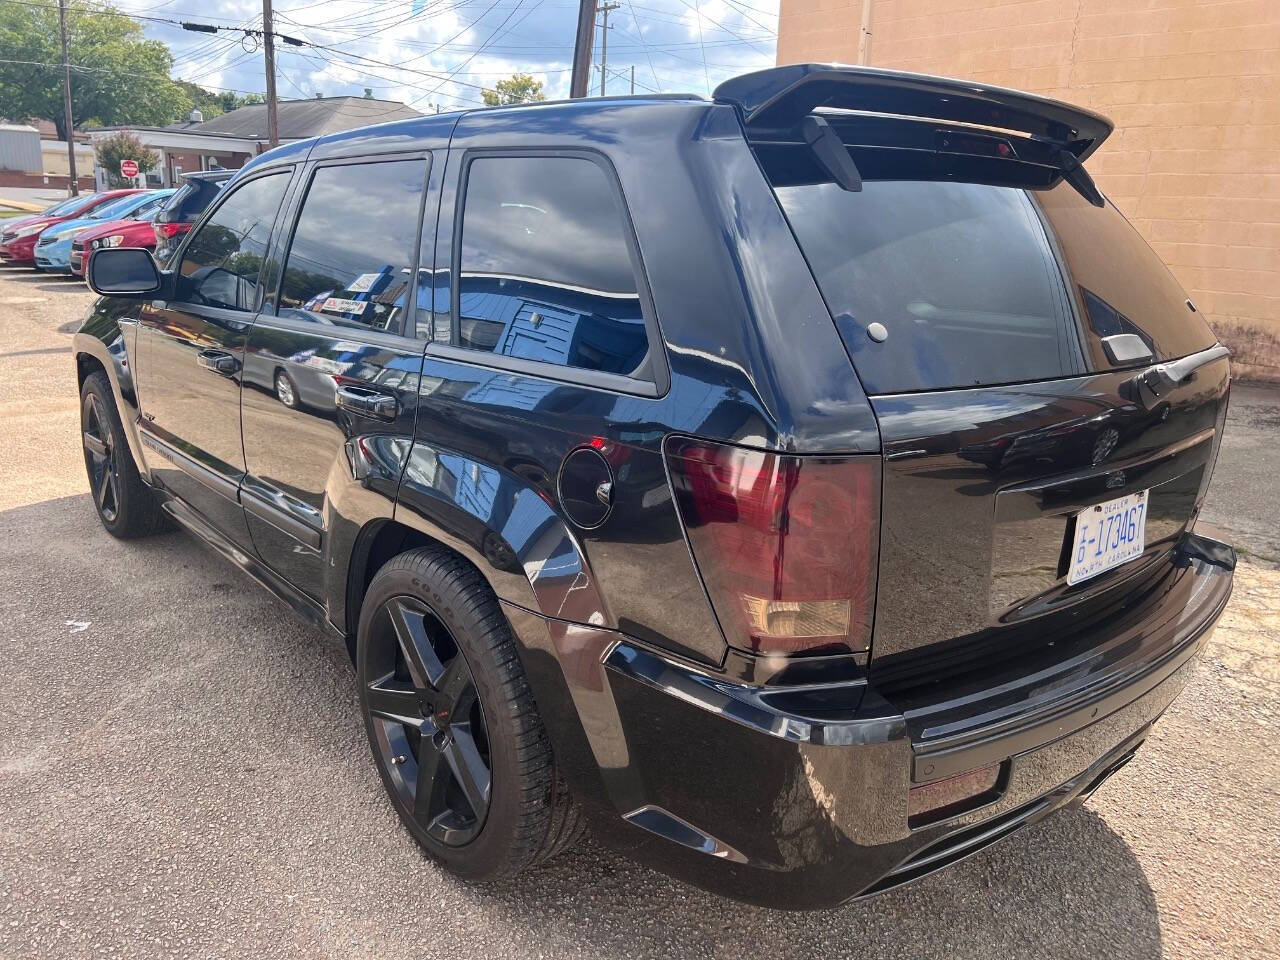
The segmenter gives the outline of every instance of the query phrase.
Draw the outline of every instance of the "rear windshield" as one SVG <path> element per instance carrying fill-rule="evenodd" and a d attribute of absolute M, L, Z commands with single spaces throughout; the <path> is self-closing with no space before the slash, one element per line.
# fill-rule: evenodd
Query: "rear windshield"
<path fill-rule="evenodd" d="M 159 222 L 195 222 L 218 194 L 226 181 L 211 181 L 193 178 L 187 181 L 175 191 L 156 218 Z"/>
<path fill-rule="evenodd" d="M 1036 195 L 1065 257 L 1068 273 L 1084 322 L 1091 367 L 1105 369 L 1111 365 L 1102 348 L 1101 338 L 1119 334 L 1134 334 L 1144 341 L 1155 360 L 1175 359 L 1211 347 L 1217 340 L 1200 314 L 1192 310 L 1184 291 L 1160 259 L 1125 218 L 1110 204 L 1102 211 L 1090 205 L 1076 191 L 1064 185 Z"/>
<path fill-rule="evenodd" d="M 1185 305 L 1185 295 L 1155 255 L 1113 207 L 1095 209 L 1066 184 L 1033 194 L 1008 187 L 956 182 L 867 180 L 861 192 L 848 192 L 829 182 L 775 188 L 867 391 L 874 395 L 1059 378 L 1109 366 L 1099 338 L 1118 332 L 1139 332 L 1157 360 L 1186 355 L 1215 342 L 1205 323 Z M 1066 277 L 1055 256 L 1046 220 L 1066 262 Z M 874 322 L 888 335 L 879 343 L 867 333 Z M 1076 287 L 1068 298 L 1068 281 Z"/>

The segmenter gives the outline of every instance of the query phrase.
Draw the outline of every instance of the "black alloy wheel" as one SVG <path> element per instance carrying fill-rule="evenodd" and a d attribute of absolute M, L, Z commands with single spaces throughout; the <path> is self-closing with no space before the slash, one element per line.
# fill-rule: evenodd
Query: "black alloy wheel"
<path fill-rule="evenodd" d="M 412 596 L 395 596 L 384 602 L 374 615 L 368 640 L 365 699 L 371 719 L 377 760 L 392 785 L 395 800 L 427 836 L 446 847 L 460 847 L 472 842 L 481 830 L 489 811 L 492 775 L 484 715 L 471 670 L 452 633 L 425 603 Z"/>
<path fill-rule="evenodd" d="M 371 579 L 363 600 L 357 630 L 355 655 L 363 720 L 379 775 L 399 817 L 415 841 L 454 875 L 475 882 L 510 878 L 566 849 L 582 835 L 585 824 L 579 806 L 558 771 L 551 745 L 522 664 L 515 635 L 490 585 L 474 565 L 440 544 L 414 548 L 389 559 Z"/>
<path fill-rule="evenodd" d="M 91 492 L 103 522 L 109 526 L 115 523 L 119 515 L 121 482 L 115 448 L 117 440 L 112 429 L 112 424 L 96 394 L 86 390 L 82 403 L 82 430 L 84 451 Z"/>
<path fill-rule="evenodd" d="M 141 479 L 131 453 L 115 403 L 110 380 L 104 371 L 98 370 L 85 377 L 81 392 L 81 414 L 82 444 L 90 492 L 101 523 L 108 532 L 119 539 L 131 539 L 148 535 L 169 528 L 170 524 L 154 493 Z"/>

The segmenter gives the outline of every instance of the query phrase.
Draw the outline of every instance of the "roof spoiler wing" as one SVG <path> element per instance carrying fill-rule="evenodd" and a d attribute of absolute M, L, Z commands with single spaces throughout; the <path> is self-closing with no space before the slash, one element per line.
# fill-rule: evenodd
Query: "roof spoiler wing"
<path fill-rule="evenodd" d="M 1096 205 L 1102 205 L 1102 197 L 1081 164 L 1113 131 L 1113 123 L 1102 115 L 1057 101 L 1005 88 L 964 81 L 889 70 L 833 64 L 797 64 L 745 74 L 722 83 L 714 91 L 714 100 L 738 107 L 749 139 L 765 139 L 790 134 L 802 137 L 802 121 L 820 108 L 843 109 L 934 121 L 974 125 L 1020 133 L 1051 147 L 1064 178 Z"/>

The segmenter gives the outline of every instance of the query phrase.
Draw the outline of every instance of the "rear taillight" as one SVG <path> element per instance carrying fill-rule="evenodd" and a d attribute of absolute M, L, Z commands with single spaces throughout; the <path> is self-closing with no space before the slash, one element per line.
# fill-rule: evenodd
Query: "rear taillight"
<path fill-rule="evenodd" d="M 158 240 L 174 237 L 182 231 L 185 224 L 179 223 L 153 223 L 153 230 Z"/>
<path fill-rule="evenodd" d="M 729 644 L 762 654 L 836 653 L 866 649 L 870 644 L 878 545 L 880 458 L 793 456 L 687 438 L 671 438 L 665 448 L 678 508 L 700 573 Z"/>

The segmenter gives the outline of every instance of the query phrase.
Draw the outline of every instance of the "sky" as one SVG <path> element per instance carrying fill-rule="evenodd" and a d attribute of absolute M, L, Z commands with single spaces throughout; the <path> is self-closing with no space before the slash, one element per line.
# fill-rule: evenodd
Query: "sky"
<path fill-rule="evenodd" d="M 578 4 L 571 0 L 275 0 L 275 31 L 328 49 L 277 43 L 278 96 L 285 98 L 363 94 L 370 87 L 374 97 L 404 102 L 423 112 L 473 106 L 481 103 L 481 89 L 518 71 L 542 80 L 548 99 L 567 98 Z M 609 16 L 607 93 L 630 93 L 632 65 L 637 93 L 658 91 L 708 94 L 722 79 L 774 65 L 778 0 L 619 0 Z M 166 42 L 175 56 L 173 75 L 215 89 L 264 92 L 263 55 L 256 40 L 235 32 L 195 33 L 167 23 L 143 22 L 146 35 Z M 114 0 L 120 9 L 135 15 L 212 23 L 220 26 L 261 28 L 262 0 Z M 591 92 L 599 93 L 602 29 L 596 26 Z"/>

